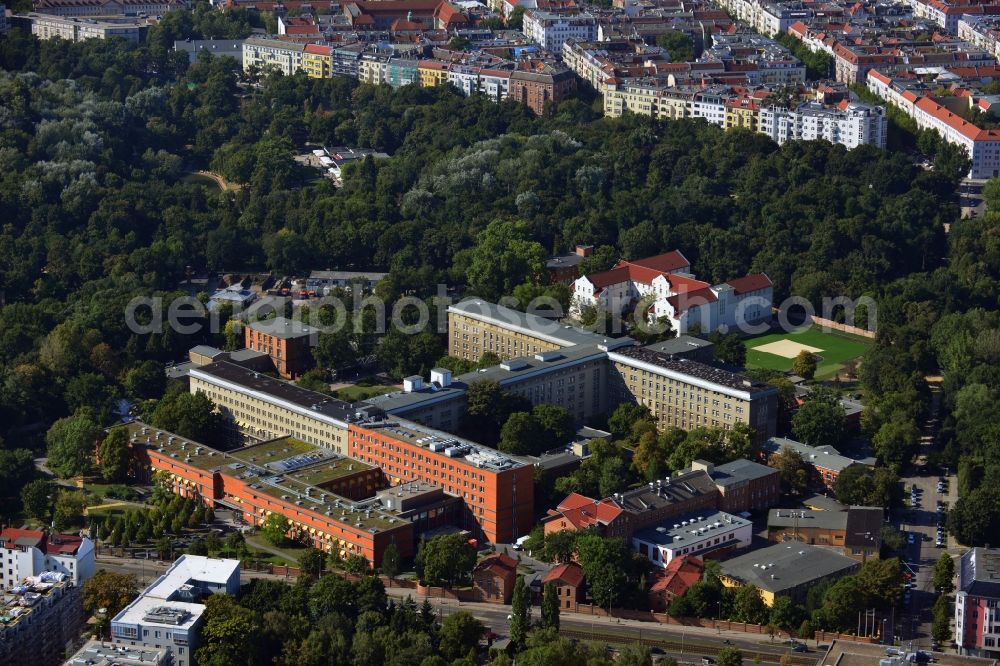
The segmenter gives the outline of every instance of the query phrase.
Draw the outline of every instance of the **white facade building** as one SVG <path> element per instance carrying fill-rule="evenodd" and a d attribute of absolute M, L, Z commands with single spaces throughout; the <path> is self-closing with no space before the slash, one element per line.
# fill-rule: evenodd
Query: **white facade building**
<path fill-rule="evenodd" d="M 753 536 L 753 526 L 751 522 L 740 517 L 718 511 L 677 518 L 672 524 L 641 530 L 632 536 L 632 549 L 648 558 L 655 567 L 664 568 L 675 558 L 688 555 L 701 556 L 720 550 L 731 551 L 750 547 Z"/>
<path fill-rule="evenodd" d="M 62 573 L 75 585 L 81 585 L 95 573 L 95 551 L 93 542 L 89 538 L 72 535 L 52 534 L 42 531 L 12 528 L 5 528 L 0 534 L 0 589 L 10 589 L 20 584 L 25 578 L 37 576 L 44 572 Z"/>
<path fill-rule="evenodd" d="M 563 45 L 569 39 L 580 41 L 594 41 L 597 37 L 597 22 L 595 17 L 587 13 L 569 14 L 560 14 L 537 10 L 530 10 L 525 12 L 523 19 L 523 32 L 528 39 L 554 54 L 561 54 Z"/>
<path fill-rule="evenodd" d="M 595 307 L 606 312 L 621 313 L 639 301 L 648 303 L 647 318 L 653 321 L 663 318 L 668 320 L 675 335 L 683 335 L 697 327 L 705 333 L 723 327 L 728 330 L 770 319 L 773 296 L 772 282 L 765 274 L 750 275 L 713 286 L 694 277 L 689 271 L 690 263 L 678 250 L 657 256 L 631 262 L 622 260 L 611 270 L 578 278 L 574 283 L 571 311 L 578 313 L 586 308 Z"/>
<path fill-rule="evenodd" d="M 190 666 L 197 646 L 205 605 L 199 602 L 205 597 L 216 593 L 237 594 L 240 586 L 240 560 L 210 558 L 202 556 L 183 555 L 161 576 L 152 582 L 139 596 L 111 620 L 112 639 L 123 645 L 155 650 L 167 649 L 172 654 L 174 666 Z"/>
<path fill-rule="evenodd" d="M 766 135 L 779 144 L 792 140 L 826 140 L 832 143 L 844 145 L 849 149 L 864 145 L 872 145 L 884 149 L 886 145 L 887 121 L 884 108 L 858 103 L 848 104 L 844 109 L 828 108 L 816 103 L 806 103 L 793 110 L 771 107 L 760 109 L 759 132 Z"/>

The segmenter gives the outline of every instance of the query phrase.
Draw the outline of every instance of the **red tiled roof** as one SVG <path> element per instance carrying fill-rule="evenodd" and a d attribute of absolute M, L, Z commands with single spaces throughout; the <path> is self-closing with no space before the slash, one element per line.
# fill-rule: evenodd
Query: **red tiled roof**
<path fill-rule="evenodd" d="M 555 515 L 560 515 L 576 529 L 585 529 L 589 527 L 608 524 L 620 516 L 624 510 L 609 500 L 595 500 L 579 494 L 573 493 L 563 500 L 558 506 Z"/>
<path fill-rule="evenodd" d="M 674 559 L 662 570 L 655 574 L 654 580 L 650 588 L 650 593 L 658 593 L 667 592 L 675 596 L 683 595 L 688 588 L 700 580 L 704 567 L 702 559 L 694 556 L 683 556 Z"/>
<path fill-rule="evenodd" d="M 555 582 L 557 584 L 563 584 L 574 587 L 580 587 L 584 580 L 584 574 L 581 566 L 575 562 L 571 562 L 552 568 L 543 578 L 543 583 Z"/>
<path fill-rule="evenodd" d="M 319 30 L 317 26 L 311 25 L 306 25 L 302 26 L 289 26 L 285 28 L 285 34 L 292 36 L 312 36 L 319 35 Z"/>
<path fill-rule="evenodd" d="M 42 547 L 44 544 L 45 533 L 41 531 L 8 527 L 3 529 L 0 533 L 0 542 L 13 544 L 16 540 L 21 539 L 27 541 L 33 541 L 33 547 Z"/>
<path fill-rule="evenodd" d="M 332 47 L 315 44 L 309 44 L 305 46 L 304 52 L 307 53 L 321 55 L 325 55 L 329 56 L 332 52 Z"/>
<path fill-rule="evenodd" d="M 717 297 L 711 289 L 707 287 L 706 288 L 680 293 L 674 296 L 668 297 L 666 300 L 672 307 L 677 314 L 685 311 L 693 307 L 696 307 L 717 301 Z"/>
<path fill-rule="evenodd" d="M 479 563 L 476 567 L 476 571 L 488 571 L 496 575 L 504 577 L 516 573 L 517 561 L 504 553 L 500 553 L 486 558 Z"/>
<path fill-rule="evenodd" d="M 669 272 L 673 270 L 690 267 L 690 263 L 679 250 L 675 250 L 655 256 L 629 262 L 622 261 L 619 265 L 623 263 L 663 272 Z"/>
<path fill-rule="evenodd" d="M 747 275 L 747 276 L 727 281 L 727 284 L 732 287 L 734 291 L 737 295 L 751 292 L 774 286 L 772 282 L 767 275 L 762 273 Z"/>

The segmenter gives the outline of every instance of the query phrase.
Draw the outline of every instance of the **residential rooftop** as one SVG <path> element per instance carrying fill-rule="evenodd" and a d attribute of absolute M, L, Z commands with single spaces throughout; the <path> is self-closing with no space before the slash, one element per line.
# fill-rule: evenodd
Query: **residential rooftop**
<path fill-rule="evenodd" d="M 839 472 L 854 464 L 863 462 L 842 455 L 834 448 L 829 446 L 813 447 L 807 444 L 783 437 L 772 437 L 762 444 L 762 449 L 769 453 L 778 453 L 786 447 L 798 452 L 806 463 L 820 466 L 824 468 Z"/>
<path fill-rule="evenodd" d="M 790 542 L 771 545 L 725 560 L 721 564 L 722 575 L 747 584 L 752 584 L 771 593 L 780 594 L 824 577 L 840 574 L 845 575 L 859 566 L 857 561 L 828 549 L 809 545 L 799 542 Z"/>
<path fill-rule="evenodd" d="M 974 596 L 993 598 L 1000 598 L 1000 549 L 992 549 L 978 547 L 970 549 L 960 557 L 958 589 Z"/>
<path fill-rule="evenodd" d="M 171 663 L 170 654 L 168 648 L 154 649 L 143 646 L 131 646 L 119 643 L 90 640 L 63 665 L 65 666 L 159 666 Z"/>
<path fill-rule="evenodd" d="M 707 473 L 699 470 L 685 472 L 623 493 L 617 493 L 608 498 L 621 508 L 635 513 L 639 513 L 686 501 L 701 495 L 718 493 L 716 486 Z"/>
<path fill-rule="evenodd" d="M 775 469 L 750 460 L 741 458 L 718 466 L 711 466 L 706 470 L 714 482 L 721 487 L 725 487 L 767 477 L 777 473 Z"/>

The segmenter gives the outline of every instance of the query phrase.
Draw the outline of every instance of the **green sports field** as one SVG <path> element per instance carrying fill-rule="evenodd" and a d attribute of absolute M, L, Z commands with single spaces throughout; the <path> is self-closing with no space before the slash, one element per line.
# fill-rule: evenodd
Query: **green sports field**
<path fill-rule="evenodd" d="M 747 351 L 746 366 L 752 368 L 763 368 L 790 372 L 793 360 L 782 355 L 759 350 L 758 348 L 785 340 L 817 349 L 814 353 L 820 357 L 815 379 L 825 379 L 831 377 L 841 370 L 847 362 L 863 355 L 872 344 L 872 340 L 835 331 L 823 332 L 817 325 L 798 333 L 772 333 L 745 340 Z"/>

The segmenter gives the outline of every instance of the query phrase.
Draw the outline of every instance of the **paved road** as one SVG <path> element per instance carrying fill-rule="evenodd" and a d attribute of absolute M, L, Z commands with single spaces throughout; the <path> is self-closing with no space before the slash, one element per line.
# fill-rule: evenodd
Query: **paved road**
<path fill-rule="evenodd" d="M 637 640 L 649 641 L 658 640 L 680 642 L 681 650 L 672 648 L 666 652 L 683 662 L 700 663 L 701 656 L 707 652 L 712 654 L 727 641 L 747 653 L 759 653 L 764 663 L 777 663 L 781 655 L 790 653 L 788 648 L 781 645 L 780 641 L 771 642 L 769 636 L 699 627 L 685 627 L 562 612 L 560 626 L 575 638 L 598 638 L 605 642 L 612 642 L 607 637 L 610 633 L 618 637 L 617 642 Z M 460 611 L 470 612 L 501 637 L 507 637 L 510 607 L 493 604 L 462 602 L 431 598 L 431 603 L 441 617 Z M 141 585 L 146 586 L 166 570 L 170 563 L 153 560 L 126 559 L 102 555 L 97 558 L 97 568 L 136 575 Z M 409 596 L 421 604 L 424 600 L 408 588 L 389 587 L 386 592 L 393 598 L 403 599 Z M 240 573 L 244 582 L 257 578 L 268 578 L 276 580 L 289 580 L 285 576 L 245 570 Z M 809 656 L 816 658 L 816 645 L 811 642 Z M 533 610 L 533 617 L 538 620 L 539 610 L 536 606 Z"/>
<path fill-rule="evenodd" d="M 907 547 L 907 562 L 916 574 L 910 604 L 902 610 L 903 616 L 898 624 L 904 639 L 912 639 L 919 646 L 930 647 L 931 637 L 932 608 L 937 595 L 933 588 L 932 575 L 934 564 L 944 551 L 956 558 L 963 550 L 951 536 L 947 536 L 945 547 L 939 548 L 935 545 L 939 517 L 937 506 L 939 501 L 944 502 L 946 508 L 952 506 L 957 499 L 957 481 L 953 473 L 946 476 L 947 487 L 944 493 L 938 493 L 937 486 L 940 475 L 925 467 L 927 456 L 936 445 L 941 394 L 939 381 L 929 381 L 932 392 L 932 404 L 931 413 L 924 425 L 917 464 L 910 467 L 903 478 L 905 495 L 909 499 L 912 487 L 917 486 L 919 500 L 916 506 L 896 516 L 902 530 L 916 534 L 916 543 Z"/>

